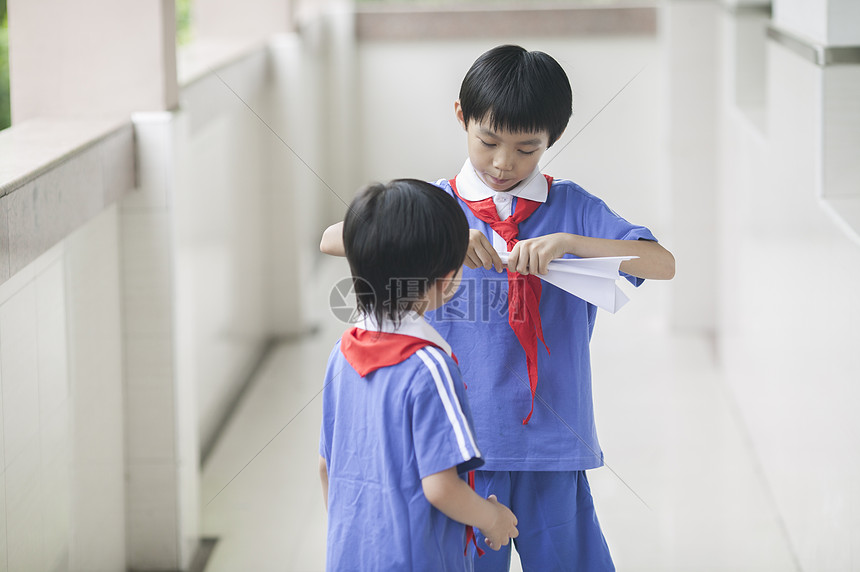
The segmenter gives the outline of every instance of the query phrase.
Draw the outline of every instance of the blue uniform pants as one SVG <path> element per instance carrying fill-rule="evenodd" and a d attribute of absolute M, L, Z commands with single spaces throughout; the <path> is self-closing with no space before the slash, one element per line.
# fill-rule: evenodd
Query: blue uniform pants
<path fill-rule="evenodd" d="M 575 571 L 580 572 L 602 572 L 615 570 L 608 548 L 597 519 L 590 488 L 584 471 L 558 472 L 528 471 L 475 471 L 475 491 L 484 498 L 493 494 L 517 515 L 519 536 L 514 541 L 525 572 Z M 473 554 L 475 572 L 508 572 L 510 564 L 511 545 L 504 546 L 497 552 L 487 548 L 484 536 L 476 528 L 477 544 L 485 550 L 484 556 L 478 557 L 474 550 L 469 550 Z"/>

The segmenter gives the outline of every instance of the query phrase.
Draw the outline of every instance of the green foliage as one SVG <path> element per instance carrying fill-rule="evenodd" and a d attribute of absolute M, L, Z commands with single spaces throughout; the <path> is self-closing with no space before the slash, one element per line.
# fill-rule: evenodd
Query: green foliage
<path fill-rule="evenodd" d="M 176 22 L 176 37 L 178 45 L 186 45 L 191 41 L 192 35 L 192 28 L 191 24 L 192 16 L 192 0 L 175 0 Z"/>
<path fill-rule="evenodd" d="M 11 125 L 10 97 L 9 84 L 8 36 L 8 26 L 6 10 L 6 0 L 0 0 L 0 130 L 7 128 Z"/>

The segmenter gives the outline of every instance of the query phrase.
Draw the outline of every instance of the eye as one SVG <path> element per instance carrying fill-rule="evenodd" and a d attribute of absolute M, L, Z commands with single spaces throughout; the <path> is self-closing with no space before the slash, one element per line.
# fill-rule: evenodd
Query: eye
<path fill-rule="evenodd" d="M 519 150 L 520 153 L 524 155 L 531 155 L 535 153 L 537 151 L 535 150 L 527 151 L 523 150 Z"/>
<path fill-rule="evenodd" d="M 492 143 L 489 143 L 480 138 L 478 138 L 482 145 L 486 147 L 491 148 L 495 147 L 496 145 Z"/>

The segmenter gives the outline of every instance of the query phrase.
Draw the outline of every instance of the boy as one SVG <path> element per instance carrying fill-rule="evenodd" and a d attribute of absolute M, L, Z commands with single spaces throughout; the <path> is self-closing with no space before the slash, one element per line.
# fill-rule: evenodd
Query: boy
<path fill-rule="evenodd" d="M 466 552 L 471 526 L 479 528 L 488 546 L 496 551 L 517 535 L 515 516 L 493 497 L 480 498 L 459 475 L 484 463 L 475 441 L 463 384 L 448 344 L 421 316 L 444 303 L 455 292 L 468 243 L 468 226 L 458 203 L 428 183 L 412 180 L 395 180 L 388 184 L 367 186 L 352 202 L 344 222 L 343 239 L 354 282 L 358 308 L 364 315 L 364 323 L 346 333 L 330 355 L 323 394 L 323 418 L 320 443 L 320 472 L 328 513 L 327 570 L 390 570 L 463 571 L 473 569 Z"/>
<path fill-rule="evenodd" d="M 467 134 L 468 159 L 455 179 L 436 182 L 445 192 L 457 198 L 470 224 L 470 237 L 461 289 L 451 304 L 427 316 L 459 356 L 487 463 L 475 475 L 475 490 L 482 495 L 490 491 L 517 513 L 521 534 L 515 542 L 525 570 L 615 570 L 599 525 L 584 470 L 602 466 L 603 455 L 597 440 L 592 401 L 589 348 L 597 307 L 539 280 L 551 260 L 565 256 L 588 257 L 631 255 L 639 257 L 622 263 L 620 269 L 637 287 L 645 278 L 670 279 L 674 274 L 674 257 L 657 243 L 649 229 L 627 222 L 578 185 L 541 174 L 538 163 L 544 151 L 561 137 L 572 111 L 572 92 L 565 72 L 552 57 L 515 46 L 498 46 L 479 57 L 464 77 L 454 115 Z M 499 571 L 509 569 L 509 548 L 474 561 L 476 570 Z M 320 248 L 332 254 L 340 253 L 339 226 L 327 228 Z M 506 276 L 497 275 L 505 269 L 497 251 L 509 251 Z"/>

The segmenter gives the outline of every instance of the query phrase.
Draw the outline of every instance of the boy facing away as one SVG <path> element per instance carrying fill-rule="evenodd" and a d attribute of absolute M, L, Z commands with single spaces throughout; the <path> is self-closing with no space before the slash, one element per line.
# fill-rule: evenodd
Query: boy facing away
<path fill-rule="evenodd" d="M 410 179 L 368 186 L 353 200 L 344 222 L 343 237 L 363 324 L 346 332 L 330 354 L 323 393 L 323 417 L 320 442 L 320 471 L 328 514 L 327 570 L 383 570 L 472 571 L 472 564 L 466 553 L 473 526 L 479 529 L 487 545 L 496 551 L 517 535 L 515 516 L 494 497 L 480 498 L 460 475 L 484 464 L 476 443 L 462 379 L 448 343 L 423 319 L 422 314 L 443 304 L 456 290 L 468 242 L 468 225 L 457 203 L 430 184 Z"/>
<path fill-rule="evenodd" d="M 541 52 L 529 52 L 518 46 L 499 46 L 480 56 L 464 77 L 454 115 L 467 133 L 468 159 L 455 179 L 437 181 L 436 185 L 457 200 L 469 223 L 469 244 L 460 289 L 450 304 L 425 315 L 458 354 L 485 460 L 484 466 L 475 473 L 475 490 L 481 495 L 494 494 L 517 514 L 520 536 L 514 540 L 525 570 L 593 571 L 614 570 L 609 550 L 598 523 L 585 471 L 604 465 L 593 415 L 589 345 L 598 308 L 539 279 L 552 259 L 564 257 L 638 256 L 621 263 L 620 270 L 636 287 L 645 279 L 672 279 L 675 260 L 647 228 L 629 223 L 575 183 L 541 174 L 538 163 L 544 152 L 561 137 L 572 113 L 572 93 L 567 76 L 556 60 Z M 476 571 L 507 571 L 510 563 L 510 546 L 475 560 Z M 342 254 L 340 226 L 335 224 L 325 232 L 320 249 L 331 254 Z M 510 252 L 506 267 L 501 261 L 499 251 Z"/>

